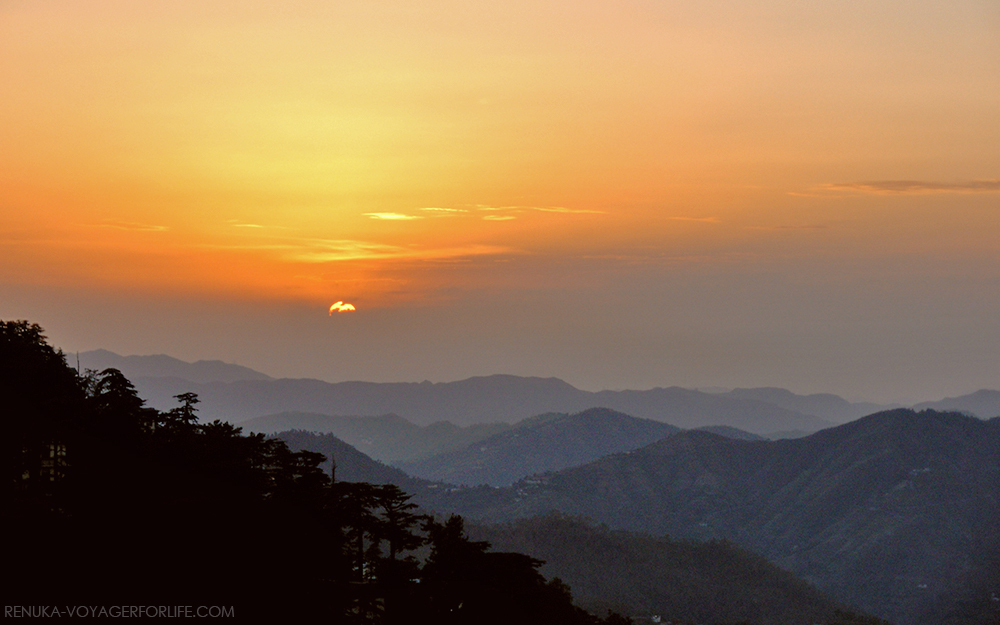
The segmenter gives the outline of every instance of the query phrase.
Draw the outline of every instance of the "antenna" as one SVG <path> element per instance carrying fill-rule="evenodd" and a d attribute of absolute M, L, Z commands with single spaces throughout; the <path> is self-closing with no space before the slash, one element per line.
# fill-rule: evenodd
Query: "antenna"
<path fill-rule="evenodd" d="M 76 367 L 78 375 L 79 377 L 80 373 L 80 365 L 79 352 L 77 349 L 76 356 L 76 361 L 77 367 Z"/>

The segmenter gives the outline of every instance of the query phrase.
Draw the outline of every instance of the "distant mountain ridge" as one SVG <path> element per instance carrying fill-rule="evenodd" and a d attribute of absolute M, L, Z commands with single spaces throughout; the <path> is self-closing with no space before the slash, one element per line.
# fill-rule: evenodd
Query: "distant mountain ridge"
<path fill-rule="evenodd" d="M 130 356 L 122 356 L 110 351 L 101 349 L 79 353 L 80 368 L 100 371 L 109 368 L 119 369 L 131 380 L 139 378 L 178 378 L 197 383 L 222 382 L 233 382 L 243 380 L 273 380 L 270 376 L 246 367 L 217 360 L 202 360 L 190 363 L 166 355 Z"/>
<path fill-rule="evenodd" d="M 426 426 L 443 420 L 462 426 L 480 423 L 515 422 L 535 415 L 552 412 L 575 413 L 591 408 L 604 407 L 638 417 L 669 423 L 685 429 L 724 425 L 771 438 L 797 437 L 891 407 L 870 403 L 853 403 L 831 394 L 798 395 L 781 388 L 743 388 L 705 392 L 676 387 L 617 391 L 582 391 L 559 379 L 495 375 L 442 383 L 327 382 L 305 379 L 275 379 L 248 368 L 219 361 L 189 363 L 167 356 L 120 356 L 104 349 L 80 353 L 81 367 L 96 369 L 114 367 L 122 370 L 152 407 L 168 409 L 175 405 L 174 395 L 193 391 L 200 395 L 203 419 L 217 418 L 237 423 L 253 418 L 287 412 L 367 416 L 397 414 L 416 424 Z M 964 396 L 917 404 L 916 409 L 958 410 L 986 418 L 1000 415 L 1000 391 L 982 390 Z"/>
<path fill-rule="evenodd" d="M 732 398 L 757 400 L 773 404 L 786 409 L 813 415 L 838 423 L 844 423 L 878 411 L 901 406 L 885 406 L 868 402 L 852 403 L 836 395 L 827 393 L 804 395 L 798 395 L 782 388 L 760 387 L 756 388 L 738 388 L 721 394 Z"/>
<path fill-rule="evenodd" d="M 471 443 L 481 440 L 511 427 L 506 423 L 475 424 L 461 427 L 448 422 L 439 422 L 424 426 L 418 426 L 394 414 L 366 417 L 345 417 L 299 412 L 286 412 L 250 419 L 239 424 L 245 431 L 269 434 L 283 431 L 300 430 L 324 434 L 332 434 L 375 460 L 391 463 L 406 461 L 413 461 L 462 448 Z"/>
<path fill-rule="evenodd" d="M 1000 416 L 1000 391 L 983 389 L 969 394 L 951 398 L 947 398 L 933 402 L 924 402 L 913 406 L 916 410 L 929 409 L 947 411 L 958 411 L 968 413 L 986 419 Z"/>
<path fill-rule="evenodd" d="M 199 383 L 173 378 L 140 377 L 132 380 L 140 393 L 154 408 L 167 409 L 175 405 L 174 395 L 194 391 L 201 399 L 201 415 L 208 420 L 218 419 L 238 423 L 257 417 L 286 412 L 295 412 L 357 416 L 396 414 L 418 425 L 447 421 L 460 426 L 482 423 L 514 422 L 543 413 L 577 413 L 594 407 L 605 407 L 637 417 L 668 423 L 681 428 L 692 428 L 710 425 L 726 425 L 760 435 L 783 431 L 813 432 L 834 425 L 831 421 L 757 400 L 733 398 L 674 387 L 637 391 L 583 391 L 555 378 L 525 378 L 507 375 L 495 375 L 445 383 L 388 383 L 354 382 L 330 383 L 307 379 L 251 380 Z"/>

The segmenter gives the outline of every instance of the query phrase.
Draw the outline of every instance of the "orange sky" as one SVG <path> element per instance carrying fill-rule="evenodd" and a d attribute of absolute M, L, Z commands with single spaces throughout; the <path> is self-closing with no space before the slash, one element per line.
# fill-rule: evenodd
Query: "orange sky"
<path fill-rule="evenodd" d="M 806 298 L 794 284 L 826 285 L 863 310 L 874 293 L 851 283 L 891 285 L 920 300 L 922 285 L 970 280 L 970 290 L 995 288 L 1000 232 L 1000 7 L 991 0 L 852 2 L 412 2 L 60 1 L 0 2 L 0 288 L 100 291 L 110 297 L 313 305 L 321 316 L 335 300 L 351 301 L 364 311 L 460 307 L 495 297 L 514 299 L 558 291 L 550 305 L 576 311 L 575 302 L 616 290 L 637 300 L 676 280 L 699 319 L 697 287 L 711 273 L 724 293 L 755 267 L 788 285 L 779 297 Z M 650 295 L 638 322 L 571 320 L 578 331 L 641 338 L 663 303 Z M 23 297 L 0 313 L 45 316 L 48 299 Z M 641 382 L 671 382 L 666 370 Z M 847 330 L 839 342 L 862 339 Z M 597 374 L 579 377 L 600 386 Z"/>

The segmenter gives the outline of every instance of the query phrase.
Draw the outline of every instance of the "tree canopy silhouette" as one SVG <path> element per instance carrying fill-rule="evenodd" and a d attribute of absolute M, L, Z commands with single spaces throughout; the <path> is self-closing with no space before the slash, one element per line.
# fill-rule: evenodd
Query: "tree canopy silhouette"
<path fill-rule="evenodd" d="M 574 606 L 565 584 L 546 581 L 537 571 L 542 562 L 521 554 L 488 552 L 488 544 L 468 540 L 460 516 L 439 521 L 421 512 L 398 486 L 334 481 L 319 468 L 326 458 L 317 452 L 293 451 L 281 440 L 243 434 L 241 428 L 219 421 L 198 423 L 196 394 L 180 393 L 177 407 L 164 412 L 147 407 L 128 378 L 116 369 L 80 373 L 67 366 L 63 353 L 49 345 L 40 326 L 24 321 L 0 321 L 0 375 L 3 506 L 0 520 L 18 546 L 11 552 L 7 566 L 22 573 L 11 589 L 20 603 L 42 600 L 159 600 L 166 604 L 203 599 L 215 604 L 243 602 L 260 614 L 286 619 L 293 615 L 345 623 L 596 623 L 601 621 Z"/>

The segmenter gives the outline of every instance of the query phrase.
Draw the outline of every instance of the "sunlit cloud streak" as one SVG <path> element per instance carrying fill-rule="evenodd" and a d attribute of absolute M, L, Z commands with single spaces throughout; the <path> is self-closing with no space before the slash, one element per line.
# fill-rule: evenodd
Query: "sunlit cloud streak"
<path fill-rule="evenodd" d="M 107 221 L 102 223 L 92 224 L 84 224 L 85 226 L 92 227 L 110 228 L 128 231 L 143 232 L 163 232 L 169 229 L 167 226 L 131 222 L 113 221 Z"/>
<path fill-rule="evenodd" d="M 377 212 L 373 213 L 364 213 L 364 215 L 373 219 L 384 220 L 395 220 L 399 221 L 423 219 L 423 216 L 400 214 L 402 213 L 384 212 Z"/>
<path fill-rule="evenodd" d="M 714 217 L 693 217 L 675 216 L 670 218 L 671 220 L 682 221 L 686 221 L 708 223 L 717 224 L 722 222 L 718 218 Z"/>
<path fill-rule="evenodd" d="M 511 248 L 487 245 L 472 245 L 436 248 L 414 248 L 367 242 L 338 240 L 330 241 L 303 242 L 297 251 L 290 254 L 289 260 L 310 263 L 318 263 L 365 260 L 442 260 L 489 255 L 511 254 L 515 252 Z"/>
<path fill-rule="evenodd" d="M 569 214 L 604 214 L 604 211 L 585 209 L 574 209 L 563 207 L 523 207 L 528 210 L 532 210 L 542 212 L 547 212 Z"/>
<path fill-rule="evenodd" d="M 206 249 L 254 252 L 278 252 L 284 261 L 311 263 L 379 260 L 437 260 L 494 255 L 519 254 L 523 252 L 510 247 L 480 244 L 438 247 L 412 247 L 349 239 L 282 238 L 256 242 L 196 246 Z"/>
<path fill-rule="evenodd" d="M 817 188 L 822 191 L 833 192 L 851 192 L 867 194 L 895 194 L 918 195 L 948 193 L 991 193 L 1000 192 L 1000 179 L 980 179 L 961 182 L 943 183 L 926 181 L 904 180 L 871 181 L 848 183 L 834 183 L 821 185 Z"/>
<path fill-rule="evenodd" d="M 783 225 L 761 226 L 747 226 L 746 228 L 751 230 L 774 231 L 806 231 L 825 230 L 829 227 L 825 225 L 818 224 L 816 225 Z"/>
<path fill-rule="evenodd" d="M 604 211 L 585 209 L 576 209 L 558 206 L 534 206 L 522 205 L 500 206 L 478 205 L 475 208 L 480 211 L 505 211 L 528 212 L 530 211 L 569 214 L 605 214 Z"/>

